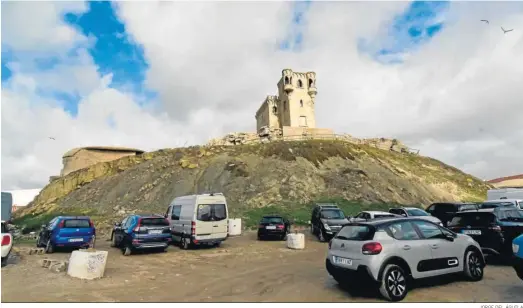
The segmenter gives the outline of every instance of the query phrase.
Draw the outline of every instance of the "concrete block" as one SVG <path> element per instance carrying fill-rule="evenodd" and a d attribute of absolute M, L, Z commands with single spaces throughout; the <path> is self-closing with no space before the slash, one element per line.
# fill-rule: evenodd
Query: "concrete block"
<path fill-rule="evenodd" d="M 68 266 L 68 262 L 66 261 L 60 261 L 62 262 L 57 262 L 50 265 L 49 268 L 50 271 L 53 272 L 57 273 L 64 272 L 67 270 Z"/>
<path fill-rule="evenodd" d="M 89 279 L 89 280 L 103 277 L 107 260 L 108 252 L 106 251 L 101 251 L 93 249 L 89 249 L 87 250 L 83 250 L 73 251 L 69 260 L 69 265 L 67 269 L 67 274 L 72 277 L 83 279 Z"/>

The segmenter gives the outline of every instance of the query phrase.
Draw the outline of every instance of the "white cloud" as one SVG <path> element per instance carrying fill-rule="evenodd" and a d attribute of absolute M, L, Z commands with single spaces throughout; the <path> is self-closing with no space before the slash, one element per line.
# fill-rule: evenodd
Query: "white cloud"
<path fill-rule="evenodd" d="M 406 63 L 392 66 L 378 63 L 357 49 L 359 38 L 384 37 L 386 27 L 395 15 L 405 9 L 406 2 L 317 2 L 312 4 L 302 28 L 304 38 L 301 51 L 296 53 L 275 50 L 279 43 L 288 36 L 293 3 L 274 3 L 223 2 L 209 3 L 153 2 L 147 3 L 119 2 L 119 15 L 134 40 L 143 46 L 150 69 L 147 73 L 146 85 L 158 91 L 162 109 L 142 108 L 136 103 L 140 98 L 124 91 L 108 88 L 106 76 L 98 76 L 96 66 L 87 53 L 42 74 L 27 59 L 22 60 L 2 92 L 2 185 L 6 188 L 32 188 L 44 185 L 48 176 L 57 174 L 61 167 L 61 155 L 70 148 L 85 145 L 122 145 L 150 149 L 200 142 L 233 131 L 252 131 L 255 127 L 254 113 L 266 95 L 276 93 L 276 85 L 282 68 L 289 67 L 297 71 L 315 70 L 318 76 L 317 125 L 359 136 L 399 137 L 429 155 L 484 178 L 506 175 L 523 171 L 523 129 L 519 116 L 523 111 L 521 82 L 523 74 L 523 10 L 513 3 L 452 3 L 446 19 L 445 29 L 429 43 L 405 55 Z M 44 45 L 40 35 L 35 36 L 28 25 L 4 18 L 7 12 L 2 5 L 2 41 L 15 49 L 38 52 L 53 49 L 62 55 L 86 39 L 72 29 L 56 30 L 64 25 L 59 18 L 65 8 L 42 9 L 39 24 L 43 35 L 59 34 Z M 37 87 L 81 92 L 82 98 L 76 119 L 61 110 L 61 103 L 36 95 Z M 504 35 L 499 28 L 501 24 L 517 30 Z M 478 20 L 491 19 L 491 25 L 487 26 Z M 117 125 L 113 129 L 108 122 L 109 117 Z M 48 136 L 56 137 L 56 141 L 48 140 Z"/>

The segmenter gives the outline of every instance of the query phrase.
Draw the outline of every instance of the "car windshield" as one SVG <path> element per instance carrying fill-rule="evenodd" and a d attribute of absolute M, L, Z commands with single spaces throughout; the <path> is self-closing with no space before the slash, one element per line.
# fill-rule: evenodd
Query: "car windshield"
<path fill-rule="evenodd" d="M 479 207 L 481 209 L 485 209 L 496 208 L 501 207 L 514 206 L 514 203 L 510 202 L 484 202 L 486 203 L 482 203 Z"/>
<path fill-rule="evenodd" d="M 1 223 L 1 233 L 8 233 L 8 230 L 5 224 L 3 223 Z"/>
<path fill-rule="evenodd" d="M 164 218 L 159 218 L 154 217 L 156 218 L 141 218 L 140 223 L 141 226 L 160 227 L 165 226 L 169 226 L 169 225 L 168 221 Z"/>
<path fill-rule="evenodd" d="M 369 240 L 372 238 L 373 234 L 372 235 L 372 230 L 369 226 L 361 225 L 349 225 L 351 226 L 346 226 L 341 229 L 336 235 L 335 238 L 343 240 L 351 240 L 362 241 Z"/>
<path fill-rule="evenodd" d="M 393 214 L 376 214 L 375 213 L 374 218 L 390 218 L 397 217 Z"/>
<path fill-rule="evenodd" d="M 407 212 L 409 216 L 429 216 L 429 214 L 423 210 L 419 209 L 406 209 Z"/>
<path fill-rule="evenodd" d="M 219 221 L 223 220 L 227 218 L 227 213 L 225 204 L 199 204 L 198 207 L 197 216 L 197 220 L 202 221 Z"/>
<path fill-rule="evenodd" d="M 90 227 L 90 223 L 89 220 L 83 219 L 69 219 L 64 221 L 64 228 L 88 228 Z"/>
<path fill-rule="evenodd" d="M 519 222 L 523 221 L 523 211 L 516 209 L 512 210 L 504 210 L 499 212 L 497 216 L 502 221 L 515 221 Z"/>
<path fill-rule="evenodd" d="M 283 223 L 283 219 L 280 217 L 263 217 L 261 221 L 261 223 L 278 224 L 279 224 Z"/>
<path fill-rule="evenodd" d="M 472 213 L 461 213 L 454 216 L 448 225 L 449 227 L 456 226 L 485 226 L 495 222 L 495 217 L 493 213 L 477 212 Z"/>
<path fill-rule="evenodd" d="M 344 219 L 345 217 L 344 213 L 339 209 L 325 209 L 321 211 L 321 218 L 326 219 Z"/>

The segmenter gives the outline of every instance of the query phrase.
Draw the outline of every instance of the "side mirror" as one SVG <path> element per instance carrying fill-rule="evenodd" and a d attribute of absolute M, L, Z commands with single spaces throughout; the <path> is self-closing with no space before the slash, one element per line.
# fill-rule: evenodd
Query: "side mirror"
<path fill-rule="evenodd" d="M 445 239 L 449 241 L 453 242 L 455 238 L 454 237 L 452 234 L 445 234 Z"/>
<path fill-rule="evenodd" d="M 166 214 L 164 214 L 164 218 L 167 218 L 169 216 Z"/>
<path fill-rule="evenodd" d="M 406 217 L 407 217 L 407 214 L 403 213 L 402 212 L 401 216 Z"/>
<path fill-rule="evenodd" d="M 117 222 L 115 222 L 114 225 L 116 227 L 121 227 L 121 223 Z"/>

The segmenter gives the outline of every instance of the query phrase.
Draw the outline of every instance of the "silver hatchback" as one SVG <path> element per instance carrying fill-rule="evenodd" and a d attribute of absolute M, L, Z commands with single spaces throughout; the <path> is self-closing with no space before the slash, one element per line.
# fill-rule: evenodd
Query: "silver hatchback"
<path fill-rule="evenodd" d="M 383 297 L 390 301 L 401 301 L 407 294 L 411 282 L 415 279 L 431 277 L 460 272 L 465 276 L 467 280 L 478 281 L 482 280 L 485 261 L 480 246 L 469 236 L 455 233 L 429 221 L 417 218 L 395 218 L 391 219 L 346 224 L 330 242 L 326 264 L 327 271 L 339 283 L 351 287 L 358 287 L 372 285 L 378 288 Z"/>

